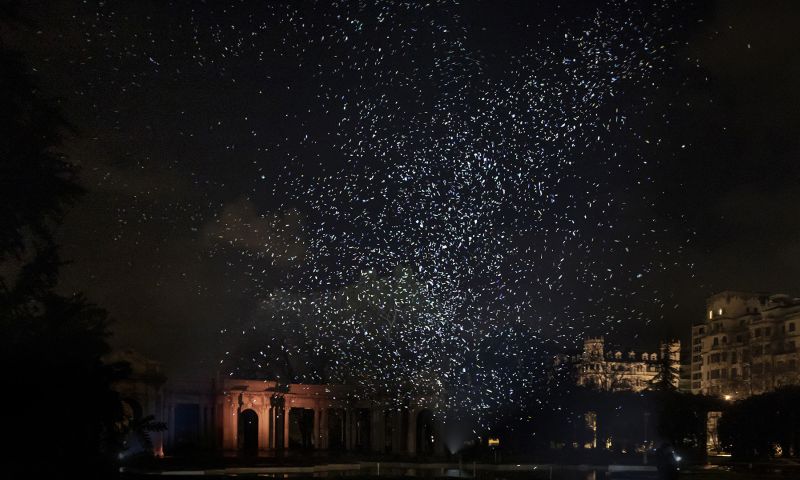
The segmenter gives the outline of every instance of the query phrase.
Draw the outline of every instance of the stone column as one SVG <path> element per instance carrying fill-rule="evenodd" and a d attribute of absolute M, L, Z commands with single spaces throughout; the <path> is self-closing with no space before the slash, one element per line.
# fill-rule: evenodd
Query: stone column
<path fill-rule="evenodd" d="M 169 439 L 167 440 L 169 448 L 174 448 L 175 440 L 174 436 L 175 428 L 175 414 L 174 403 L 170 402 L 168 406 L 168 426 L 169 426 L 167 434 Z"/>
<path fill-rule="evenodd" d="M 278 413 L 277 408 L 273 405 L 270 409 L 270 416 L 271 420 L 270 431 L 270 445 L 272 449 L 276 449 L 278 447 L 277 440 L 277 431 Z"/>
<path fill-rule="evenodd" d="M 318 448 L 328 450 L 330 445 L 329 442 L 329 427 L 328 408 L 322 408 L 320 411 L 320 424 L 319 428 L 320 438 L 320 447 Z"/>
<path fill-rule="evenodd" d="M 357 414 L 356 416 L 357 410 L 354 408 L 348 410 L 349 416 L 348 421 L 349 443 L 349 450 L 355 450 L 357 445 L 356 440 L 357 442 Z"/>
<path fill-rule="evenodd" d="M 403 410 L 393 409 L 392 414 L 392 419 L 394 426 L 392 445 L 392 453 L 405 453 L 406 451 L 405 439 L 403 436 Z"/>
<path fill-rule="evenodd" d="M 313 449 L 321 449 L 320 426 L 320 421 L 321 413 L 317 401 L 313 408 L 314 415 L 313 426 Z"/>
<path fill-rule="evenodd" d="M 269 421 L 267 428 L 267 448 L 271 449 L 275 448 L 274 443 L 274 425 L 275 421 L 274 414 L 274 408 L 271 404 L 267 409 L 267 414 Z"/>
<path fill-rule="evenodd" d="M 219 395 L 217 398 L 212 412 L 213 426 L 212 447 L 216 450 L 224 450 L 224 418 L 226 414 L 226 405 L 224 396 Z"/>
<path fill-rule="evenodd" d="M 200 444 L 202 444 L 204 440 L 205 436 L 205 423 L 203 403 L 201 400 L 198 405 L 198 425 L 199 429 L 198 434 Z"/>
<path fill-rule="evenodd" d="M 371 433 L 370 437 L 371 443 L 371 450 L 375 452 L 383 452 L 385 444 L 385 436 L 384 413 L 383 409 L 378 407 L 372 407 L 370 410 L 370 427 Z"/>
<path fill-rule="evenodd" d="M 239 446 L 239 438 L 240 432 L 238 432 L 239 420 L 239 416 L 241 412 L 241 405 L 236 405 L 234 408 L 232 417 L 233 445 L 233 450 L 238 450 Z"/>
<path fill-rule="evenodd" d="M 353 450 L 353 438 L 351 425 L 352 419 L 352 412 L 350 408 L 344 408 L 344 423 L 343 427 L 344 431 L 344 449 L 348 451 Z"/>
<path fill-rule="evenodd" d="M 283 418 L 284 422 L 283 427 L 284 442 L 283 446 L 284 450 L 288 450 L 289 448 L 290 417 L 290 413 L 291 407 L 288 405 L 284 405 L 283 414 Z"/>
<path fill-rule="evenodd" d="M 259 399 L 261 406 L 259 416 L 259 450 L 266 450 L 270 448 L 269 440 L 270 424 L 269 408 L 267 404 L 267 400 L 261 398 Z"/>
<path fill-rule="evenodd" d="M 409 454 L 415 454 L 416 452 L 417 414 L 418 412 L 416 408 L 408 408 L 408 421 L 407 444 L 407 450 Z"/>
<path fill-rule="evenodd" d="M 224 409 L 222 413 L 223 417 L 223 450 L 235 450 L 238 448 L 237 441 L 238 417 L 238 405 L 233 398 L 228 397 Z"/>

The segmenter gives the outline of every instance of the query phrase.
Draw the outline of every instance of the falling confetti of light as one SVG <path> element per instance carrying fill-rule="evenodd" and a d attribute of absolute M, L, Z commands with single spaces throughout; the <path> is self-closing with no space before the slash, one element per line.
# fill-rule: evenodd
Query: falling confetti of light
<path fill-rule="evenodd" d="M 304 214 L 302 242 L 307 255 L 286 272 L 285 288 L 268 294 L 261 316 L 245 334 L 261 329 L 279 349 L 251 357 L 260 366 L 303 358 L 306 365 L 285 380 L 343 382 L 362 386 L 362 394 L 402 400 L 422 399 L 443 409 L 489 410 L 498 404 L 520 402 L 542 382 L 552 345 L 570 345 L 593 325 L 611 332 L 622 319 L 603 308 L 608 298 L 647 295 L 642 278 L 665 267 L 659 260 L 627 268 L 617 260 L 635 250 L 659 249 L 658 236 L 665 228 L 652 218 L 641 218 L 642 229 L 623 228 L 619 219 L 629 214 L 631 191 L 618 191 L 620 180 L 646 182 L 647 163 L 620 162 L 617 151 L 650 142 L 628 124 L 648 103 L 619 105 L 630 90 L 645 95 L 666 62 L 658 15 L 669 15 L 670 3 L 646 14 L 624 2 L 609 2 L 588 16 L 526 38 L 528 51 L 506 56 L 502 70 L 490 69 L 480 53 L 467 47 L 467 31 L 453 2 L 348 4 L 335 2 L 303 10 L 281 5 L 263 26 L 291 25 L 282 41 L 313 81 L 303 87 L 316 89 L 316 114 L 337 118 L 334 140 L 309 127 L 298 141 L 268 147 L 293 157 L 274 184 L 273 195 Z M 326 165 L 315 146 L 324 144 L 345 161 Z M 573 310 L 577 295 L 587 297 L 596 308 L 590 312 Z M 319 161 L 319 174 L 304 173 L 304 163 Z M 234 54 L 242 48 L 242 38 L 223 47 Z M 631 317 L 643 315 L 631 307 Z"/>
<path fill-rule="evenodd" d="M 607 1 L 569 21 L 544 15 L 538 25 L 529 25 L 517 48 L 491 53 L 474 46 L 461 2 L 265 2 L 249 12 L 243 4 L 185 6 L 189 21 L 173 30 L 191 40 L 189 48 L 169 54 L 189 58 L 199 70 L 212 73 L 223 88 L 249 89 L 281 115 L 281 122 L 264 123 L 253 110 L 236 121 L 241 134 L 224 141 L 228 152 L 257 151 L 251 190 L 218 209 L 217 217 L 196 219 L 211 256 L 235 250 L 239 257 L 227 266 L 244 271 L 257 287 L 246 292 L 262 299 L 259 312 L 219 332 L 230 347 L 222 363 L 230 375 L 274 375 L 281 381 L 344 382 L 357 385 L 361 395 L 383 396 L 399 403 L 421 398 L 443 410 L 488 411 L 500 404 L 521 404 L 542 387 L 553 351 L 570 347 L 587 332 L 612 332 L 623 322 L 650 320 L 635 303 L 642 299 L 665 308 L 668 295 L 649 286 L 648 276 L 677 264 L 679 251 L 659 240 L 670 227 L 639 207 L 657 201 L 645 195 L 653 166 L 642 153 L 661 144 L 636 121 L 647 110 L 672 53 L 667 34 L 680 2 L 665 1 L 644 11 L 631 1 Z M 166 75 L 170 59 L 147 52 L 146 44 L 122 49 L 118 55 L 141 59 L 145 76 Z M 233 64 L 257 64 L 264 78 L 242 78 Z M 252 198 L 268 196 L 277 209 L 259 214 Z M 187 135 L 217 136 L 225 121 L 211 118 L 206 131 Z M 631 306 L 621 312 L 609 306 L 627 302 Z M 293 67 L 271 72 L 272 62 Z M 141 88 L 135 80 L 121 89 Z"/>

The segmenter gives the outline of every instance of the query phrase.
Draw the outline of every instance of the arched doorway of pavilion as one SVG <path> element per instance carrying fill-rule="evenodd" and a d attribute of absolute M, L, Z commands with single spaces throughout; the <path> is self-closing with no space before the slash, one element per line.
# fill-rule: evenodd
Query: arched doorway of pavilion
<path fill-rule="evenodd" d="M 256 412 L 251 409 L 243 410 L 239 415 L 238 428 L 238 447 L 240 451 L 246 454 L 255 454 L 258 450 L 258 416 Z"/>
<path fill-rule="evenodd" d="M 434 452 L 435 436 L 435 427 L 433 415 L 431 411 L 423 408 L 417 415 L 416 428 L 416 453 L 419 455 L 432 455 Z"/>
<path fill-rule="evenodd" d="M 289 441 L 288 445 L 290 449 L 310 449 L 314 447 L 314 441 L 313 437 L 315 416 L 314 410 L 310 409 L 300 408 L 290 408 L 288 417 L 289 421 Z"/>
<path fill-rule="evenodd" d="M 338 451 L 345 450 L 346 445 L 345 428 L 345 421 L 346 417 L 345 410 L 340 408 L 330 408 L 328 411 L 328 450 Z"/>
<path fill-rule="evenodd" d="M 368 451 L 371 449 L 371 423 L 370 410 L 360 408 L 354 410 L 354 439 L 353 446 L 355 450 Z"/>

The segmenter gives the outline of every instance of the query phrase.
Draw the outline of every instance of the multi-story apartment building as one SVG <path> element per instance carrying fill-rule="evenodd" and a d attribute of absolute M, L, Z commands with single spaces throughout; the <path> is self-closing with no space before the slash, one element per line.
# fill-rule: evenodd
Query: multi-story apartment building
<path fill-rule="evenodd" d="M 676 341 L 662 344 L 657 352 L 637 352 L 631 349 L 623 349 L 607 348 L 603 337 L 584 339 L 584 351 L 579 355 L 561 356 L 556 363 L 567 363 L 573 368 L 577 384 L 609 391 L 630 390 L 637 392 L 649 388 L 660 372 L 663 364 L 663 355 L 668 355 L 671 363 L 675 369 L 675 377 L 673 381 L 677 389 L 679 380 L 678 374 L 680 366 L 680 342 Z"/>
<path fill-rule="evenodd" d="M 719 395 L 727 399 L 733 399 L 766 392 L 783 385 L 800 383 L 800 367 L 798 351 L 800 344 L 800 299 L 781 294 L 756 293 L 732 291 L 724 291 L 708 298 L 704 321 L 692 326 L 691 363 L 691 393 Z"/>

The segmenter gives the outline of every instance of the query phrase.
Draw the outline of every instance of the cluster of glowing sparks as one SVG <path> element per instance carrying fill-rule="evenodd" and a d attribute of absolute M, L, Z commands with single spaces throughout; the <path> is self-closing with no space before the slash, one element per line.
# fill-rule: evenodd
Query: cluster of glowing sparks
<path fill-rule="evenodd" d="M 611 331 L 622 320 L 646 321 L 634 308 L 621 313 L 604 310 L 607 299 L 643 294 L 643 275 L 663 267 L 655 260 L 632 266 L 619 261 L 634 250 L 658 248 L 657 233 L 665 228 L 652 218 L 639 219 L 641 228 L 620 225 L 620 218 L 631 214 L 623 183 L 646 181 L 648 163 L 634 151 L 643 140 L 628 118 L 642 110 L 670 52 L 660 42 L 672 5 L 662 5 L 644 13 L 625 2 L 608 2 L 567 23 L 532 25 L 514 53 L 489 55 L 469 45 L 470 27 L 460 18 L 458 2 L 375 2 L 270 4 L 268 19 L 254 19 L 252 31 L 231 36 L 222 25 L 215 34 L 222 50 L 234 57 L 244 50 L 275 49 L 297 60 L 305 87 L 314 91 L 315 107 L 286 117 L 305 126 L 303 135 L 266 146 L 263 152 L 282 165 L 261 183 L 291 216 L 270 220 L 272 235 L 300 246 L 301 253 L 286 257 L 290 247 L 242 252 L 281 262 L 281 286 L 264 290 L 263 313 L 239 330 L 256 341 L 227 361 L 232 376 L 254 371 L 283 375 L 286 382 L 351 383 L 363 393 L 400 402 L 415 398 L 442 409 L 463 408 L 479 412 L 500 404 L 528 401 L 544 376 L 553 347 L 575 343 L 589 324 Z M 314 128 L 317 115 L 335 123 L 334 131 Z M 338 161 L 327 162 L 318 152 L 325 149 Z M 623 104 L 618 99 L 625 94 L 640 101 Z M 280 363 L 293 363 L 288 370 L 275 370 Z"/>

